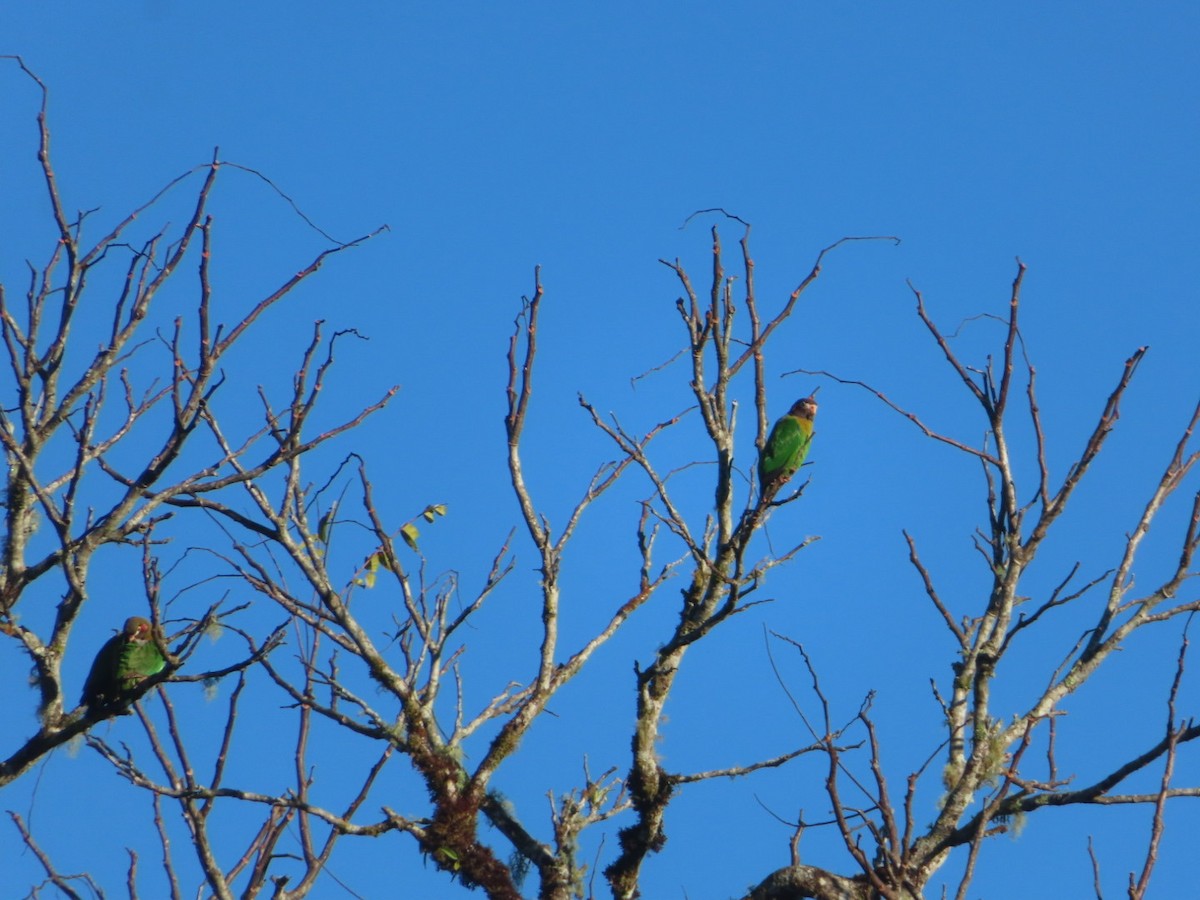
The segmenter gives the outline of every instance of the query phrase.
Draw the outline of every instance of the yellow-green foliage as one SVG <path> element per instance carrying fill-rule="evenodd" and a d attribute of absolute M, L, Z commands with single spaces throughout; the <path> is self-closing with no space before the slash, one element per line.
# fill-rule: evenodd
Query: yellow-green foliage
<path fill-rule="evenodd" d="M 963 763 L 959 760 L 954 760 L 946 764 L 943 769 L 942 776 L 943 784 L 947 791 L 952 790 L 959 781 L 963 773 Z"/>
<path fill-rule="evenodd" d="M 996 785 L 1007 759 L 1006 749 L 1007 745 L 1003 738 L 1004 726 L 1002 722 L 994 720 L 988 724 L 986 732 L 983 736 L 983 754 L 980 782 L 992 787 Z"/>

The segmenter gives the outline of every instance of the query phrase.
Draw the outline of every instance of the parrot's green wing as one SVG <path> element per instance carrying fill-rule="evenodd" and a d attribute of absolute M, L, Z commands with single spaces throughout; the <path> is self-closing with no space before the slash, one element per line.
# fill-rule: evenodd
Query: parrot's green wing
<path fill-rule="evenodd" d="M 151 639 L 144 642 L 131 641 L 126 644 L 120 657 L 118 673 L 123 689 L 129 690 L 135 687 L 145 678 L 161 672 L 165 666 L 165 659 L 155 643 Z"/>
<path fill-rule="evenodd" d="M 102 647 L 95 657 L 85 683 L 80 702 L 93 707 L 115 700 L 121 691 L 120 670 L 123 656 L 127 651 L 127 642 L 126 635 L 122 633 L 113 636 Z"/>
<path fill-rule="evenodd" d="M 776 422 L 760 456 L 759 465 L 760 486 L 764 492 L 773 485 L 784 482 L 797 472 L 806 458 L 813 432 L 812 422 L 787 414 Z"/>

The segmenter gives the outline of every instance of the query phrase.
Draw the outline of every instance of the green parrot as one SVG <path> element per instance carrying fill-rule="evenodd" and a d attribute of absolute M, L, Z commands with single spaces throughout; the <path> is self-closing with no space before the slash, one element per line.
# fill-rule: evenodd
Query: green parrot
<path fill-rule="evenodd" d="M 818 407 L 813 395 L 796 401 L 787 414 L 776 422 L 760 455 L 758 470 L 761 492 L 764 497 L 770 497 L 799 470 L 808 452 L 814 434 L 813 423 Z"/>
<path fill-rule="evenodd" d="M 119 703 L 127 699 L 131 691 L 144 679 L 162 671 L 166 662 L 154 639 L 151 622 L 144 618 L 135 616 L 126 620 L 122 632 L 109 639 L 97 654 L 84 685 L 81 702 L 94 709 Z"/>

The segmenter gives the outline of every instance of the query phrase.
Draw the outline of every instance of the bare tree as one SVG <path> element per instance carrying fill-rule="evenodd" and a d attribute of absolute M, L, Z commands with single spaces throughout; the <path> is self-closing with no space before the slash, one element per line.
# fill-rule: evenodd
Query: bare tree
<path fill-rule="evenodd" d="M 1191 572 L 1200 521 L 1200 491 L 1191 496 L 1191 510 L 1178 541 L 1177 563 L 1163 581 L 1135 592 L 1132 576 L 1134 561 L 1153 519 L 1200 458 L 1200 451 L 1189 449 L 1200 415 L 1200 404 L 1189 418 L 1114 567 L 1084 582 L 1078 563 L 1065 568 L 1062 581 L 1040 600 L 1020 594 L 1021 579 L 1114 429 L 1124 395 L 1147 348 L 1137 348 L 1126 361 L 1089 437 L 1060 482 L 1051 479 L 1047 442 L 1036 391 L 1036 369 L 1023 353 L 1018 317 L 1025 266 L 1019 262 L 1009 301 L 1002 347 L 981 369 L 962 361 L 926 309 L 921 293 L 914 289 L 917 314 L 960 383 L 977 402 L 985 422 L 984 438 L 977 447 L 936 431 L 872 386 L 824 372 L 813 373 L 861 387 L 916 425 L 926 435 L 978 460 L 986 488 L 987 527 L 978 531 L 975 545 L 990 572 L 991 590 L 972 614 L 957 620 L 938 592 L 933 574 L 922 563 L 915 540 L 906 533 L 910 562 L 958 648 L 949 687 L 933 690 L 946 718 L 941 775 L 946 792 L 930 825 L 921 827 L 930 814 L 915 808 L 915 791 L 925 769 L 908 775 L 904 792 L 894 795 L 883 778 L 876 736 L 866 709 L 857 716 L 868 736 L 870 781 L 858 780 L 831 744 L 825 747 L 831 764 L 826 786 L 847 848 L 862 872 L 834 886 L 828 872 L 797 864 L 773 873 L 748 895 L 753 898 L 834 897 L 916 897 L 957 847 L 966 849 L 965 867 L 955 897 L 966 898 L 976 859 L 987 839 L 1008 831 L 1014 822 L 1043 807 L 1077 804 L 1149 804 L 1154 810 L 1152 835 L 1142 873 L 1130 879 L 1130 896 L 1142 896 L 1154 865 L 1165 803 L 1170 797 L 1197 796 L 1199 790 L 1171 783 L 1177 748 L 1200 735 L 1200 728 L 1177 717 L 1175 702 L 1186 661 L 1186 625 L 1200 600 L 1177 597 Z M 1183 623 L 1183 642 L 1166 705 L 1169 711 L 1165 733 L 1146 735 L 1144 752 L 1116 764 L 1105 777 L 1079 788 L 1055 756 L 1055 723 L 1063 698 L 1080 689 L 1136 629 L 1174 619 Z M 1009 718 L 991 708 L 998 665 L 1052 610 L 1081 600 L 1095 590 L 1105 590 L 1105 601 L 1073 646 L 1064 647 L 1062 663 L 1028 708 Z M 1014 408 L 1031 417 L 1033 440 L 1027 450 L 1038 478 L 1031 487 L 1017 484 L 1018 451 L 1008 436 Z M 840 783 L 848 782 L 869 797 L 863 821 L 871 837 L 868 850 L 859 845 L 839 793 Z M 1164 766 L 1160 789 L 1152 793 L 1118 794 L 1127 778 L 1157 762 Z M 1044 771 L 1026 758 L 1039 737 L 1046 751 Z M 822 701 L 828 734 L 828 711 L 814 673 L 814 692 Z M 1012 403 L 1021 390 L 1025 402 Z"/>
<path fill-rule="evenodd" d="M 278 287 L 229 326 L 218 324 L 211 285 L 213 217 L 207 210 L 223 163 L 217 158 L 180 176 L 93 241 L 84 236 L 91 212 L 68 212 L 51 159 L 45 87 L 17 58 L 7 57 L 35 82 L 43 97 L 37 119 L 37 158 L 55 234 L 44 263 L 29 265 L 24 302 L 15 304 L 0 284 L 0 327 L 7 364 L 0 432 L 7 467 L 0 593 L 0 632 L 29 658 L 38 699 L 39 727 L 33 735 L 2 752 L 0 786 L 12 782 L 48 753 L 88 730 L 115 709 L 76 707 L 66 695 L 61 667 L 98 566 L 110 567 L 132 552 L 143 588 L 145 614 L 160 624 L 166 612 L 156 548 L 174 535 L 171 520 L 179 514 L 223 520 L 230 532 L 261 540 L 271 535 L 220 499 L 247 482 L 265 479 L 358 423 L 385 404 L 390 395 L 318 434 L 303 433 L 333 354 L 318 322 L 297 374 L 295 393 L 279 411 L 264 396 L 262 425 L 235 436 L 224 433 L 214 412 L 224 386 L 223 360 L 271 309 L 336 253 L 360 244 L 366 237 L 327 249 L 284 277 Z M 247 650 L 240 660 L 214 670 L 179 673 L 203 634 L 239 629 L 229 621 L 239 610 L 217 604 L 170 619 L 177 628 L 164 671 L 134 689 L 132 701 L 166 681 L 212 681 L 236 674 L 265 659 L 283 634 L 281 629 L 259 641 L 243 632 Z M 130 238 L 138 222 L 150 218 L 169 192 L 199 180 L 186 224 L 172 233 L 167 225 L 143 238 Z M 158 299 L 180 288 L 186 261 L 194 265 L 194 302 L 189 316 L 160 314 Z M 107 321 L 94 312 L 105 303 Z"/>
<path fill-rule="evenodd" d="M 749 900 L 919 898 L 954 853 L 963 861 L 957 896 L 963 899 L 987 841 L 1044 806 L 1142 803 L 1154 810 L 1144 867 L 1130 878 L 1129 896 L 1144 896 L 1157 857 L 1167 800 L 1200 792 L 1174 783 L 1174 760 L 1200 730 L 1175 709 L 1188 649 L 1183 627 L 1164 732 L 1145 736 L 1144 750 L 1090 785 L 1075 786 L 1055 750 L 1058 709 L 1141 627 L 1188 618 L 1200 601 L 1180 597 L 1197 548 L 1200 492 L 1178 542 L 1178 565 L 1162 582 L 1135 591 L 1130 572 L 1153 519 L 1200 457 L 1191 447 L 1198 405 L 1111 571 L 1089 577 L 1070 565 L 1048 596 L 1023 597 L 1020 582 L 1111 434 L 1145 348 L 1129 356 L 1091 432 L 1061 481 L 1051 478 L 1050 447 L 1018 322 L 1023 265 L 1012 286 L 1000 349 L 982 368 L 961 359 L 914 289 L 917 316 L 984 418 L 978 444 L 940 432 L 874 387 L 825 372 L 807 374 L 861 387 L 940 443 L 975 460 L 983 476 L 988 521 L 975 541 L 992 587 L 965 616 L 944 599 L 912 536 L 905 539 L 917 580 L 956 645 L 949 682 L 933 686 L 946 722 L 933 756 L 894 787 L 889 782 L 870 698 L 851 711 L 835 709 L 805 648 L 787 635 L 772 638 L 772 652 L 798 655 L 811 677 L 808 695 L 787 688 L 811 739 L 783 751 L 705 771 L 673 771 L 661 758 L 665 704 L 687 669 L 688 650 L 764 600 L 757 592 L 768 572 L 795 559 L 813 539 L 776 549 L 762 538 L 769 517 L 790 515 L 806 490 L 803 472 L 781 491 L 760 491 L 736 455 L 739 402 L 752 407 L 753 445 L 761 452 L 781 403 L 768 388 L 766 354 L 832 252 L 857 236 L 827 246 L 794 290 L 775 304 L 759 302 L 746 223 L 731 274 L 717 226 L 712 228 L 710 287 L 701 294 L 681 261 L 663 261 L 678 281 L 687 403 L 640 432 L 580 396 L 581 426 L 595 429 L 612 447 L 555 525 L 525 471 L 526 429 L 534 403 L 544 291 L 538 270 L 508 340 L 504 455 L 520 525 L 487 554 L 486 576 L 469 588 L 450 570 L 435 575 L 421 549 L 420 530 L 448 513 L 434 495 L 398 517 L 377 502 L 368 461 L 349 451 L 336 458 L 313 453 L 383 406 L 391 394 L 312 434 L 310 424 L 341 333 L 326 341 L 319 322 L 282 401 L 260 390 L 261 425 L 236 434 L 217 411 L 222 359 L 288 291 L 353 241 L 322 252 L 228 328 L 212 325 L 209 194 L 222 162 L 206 164 L 193 215 L 176 238 L 161 232 L 135 248 L 121 237 L 157 196 L 93 246 L 82 242 L 84 218 L 64 212 L 51 166 L 44 101 L 38 121 L 41 165 L 58 234 L 49 262 L 31 272 L 24 315 L 0 306 L 12 380 L 0 430 L 9 465 L 0 628 L 34 661 L 43 725 L 0 766 L 1 783 L 15 779 L 46 753 L 96 724 L 95 712 L 65 706 L 60 668 L 97 552 L 137 551 L 149 615 L 163 620 L 161 546 L 179 514 L 216 524 L 225 543 L 209 549 L 212 570 L 254 593 L 254 606 L 279 611 L 282 625 L 254 634 L 217 604 L 182 617 L 166 670 L 138 687 L 156 701 L 134 707 L 145 742 L 138 751 L 91 733 L 88 744 L 150 802 L 171 897 L 195 893 L 180 877 L 171 823 L 183 821 L 207 896 L 300 898 L 312 892 L 344 838 L 382 837 L 458 882 L 497 900 L 641 897 L 644 871 L 668 839 L 672 799 L 709 781 L 744 776 L 805 756 L 822 760 L 829 826 L 840 835 L 846 856 L 815 865 L 800 861 L 805 822 L 795 824 L 791 864 L 758 879 Z M 663 632 L 637 635 L 632 675 L 609 691 L 633 711 L 628 756 L 594 770 L 587 754 L 573 788 L 549 795 L 549 810 L 521 807 L 497 789 L 497 780 L 562 693 L 655 595 L 675 610 Z M 625 595 L 585 597 L 603 621 L 582 639 L 563 631 L 565 553 L 594 504 L 623 484 L 638 484 L 640 502 L 629 526 L 639 559 Z M 1041 693 L 1015 716 L 992 708 L 999 663 L 1059 609 L 1104 590 L 1107 597 Z M 510 640 L 485 619 L 488 601 L 514 579 L 517 543 L 531 547 L 538 563 L 533 581 L 523 677 L 483 683 L 469 667 L 468 643 Z M 251 683 L 267 684 L 293 716 L 294 734 L 272 745 L 291 756 L 287 786 L 249 784 L 237 761 Z M 126 259 L 110 330 L 95 357 L 70 370 L 73 320 L 93 269 Z M 199 733 L 174 713 L 172 683 L 218 679 L 231 683 L 220 733 Z M 187 258 L 197 264 L 195 316 L 138 344 L 157 294 Z M 230 665 L 194 673 L 198 635 L 216 628 L 238 634 L 246 650 Z M 65 585 L 53 623 L 41 634 L 17 620 L 36 583 L 52 576 Z M 84 876 L 62 876 L 21 816 L 13 816 L 19 840 L 38 853 L 49 883 L 70 896 Z M 708 443 L 685 460 L 659 449 L 662 435 L 696 420 Z M 162 348 L 165 384 L 139 388 L 127 361 Z M 218 813 L 233 808 L 257 822 L 231 856 Z M 1161 766 L 1160 787 L 1150 793 L 1119 793 L 1129 777 L 1151 765 Z M 612 829 L 616 843 L 585 859 L 584 836 Z M 934 809 L 918 801 L 918 786 L 933 780 L 945 790 Z M 116 497 L 101 508 L 83 505 L 97 479 Z M 1009 437 L 1014 414 L 1032 422 L 1029 446 Z M 316 779 L 321 759 L 341 775 L 331 790 Z M 130 849 L 128 894 L 137 896 L 138 854 Z M 165 437 L 141 426 L 164 409 Z M 59 430 L 71 453 L 47 453 Z M 397 792 L 396 779 L 414 779 L 423 790 Z M 280 840 L 296 834 L 299 853 L 283 853 Z M 204 465 L 184 449 L 203 439 Z M 113 391 L 120 416 L 100 415 Z M 693 467 L 707 482 L 698 506 Z"/>

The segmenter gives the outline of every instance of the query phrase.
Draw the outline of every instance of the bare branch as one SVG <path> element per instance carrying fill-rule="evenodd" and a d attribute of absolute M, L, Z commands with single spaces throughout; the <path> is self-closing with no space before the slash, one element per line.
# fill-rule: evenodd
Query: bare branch
<path fill-rule="evenodd" d="M 81 900 L 81 895 L 72 888 L 70 882 L 79 881 L 97 896 L 103 898 L 104 894 L 88 874 L 71 875 L 62 875 L 56 870 L 48 856 L 35 841 L 19 814 L 9 810 L 9 815 L 21 836 L 23 843 L 34 855 L 46 873 L 48 881 L 71 900 Z"/>
<path fill-rule="evenodd" d="M 875 396 L 886 405 L 912 422 L 928 437 L 949 445 L 968 454 L 978 457 L 985 462 L 994 465 L 999 465 L 999 461 L 992 455 L 983 450 L 977 449 L 931 429 L 913 413 L 897 405 L 881 392 L 862 381 L 843 378 L 824 370 L 795 369 L 794 373 L 825 377 L 842 384 L 859 386 Z"/>

